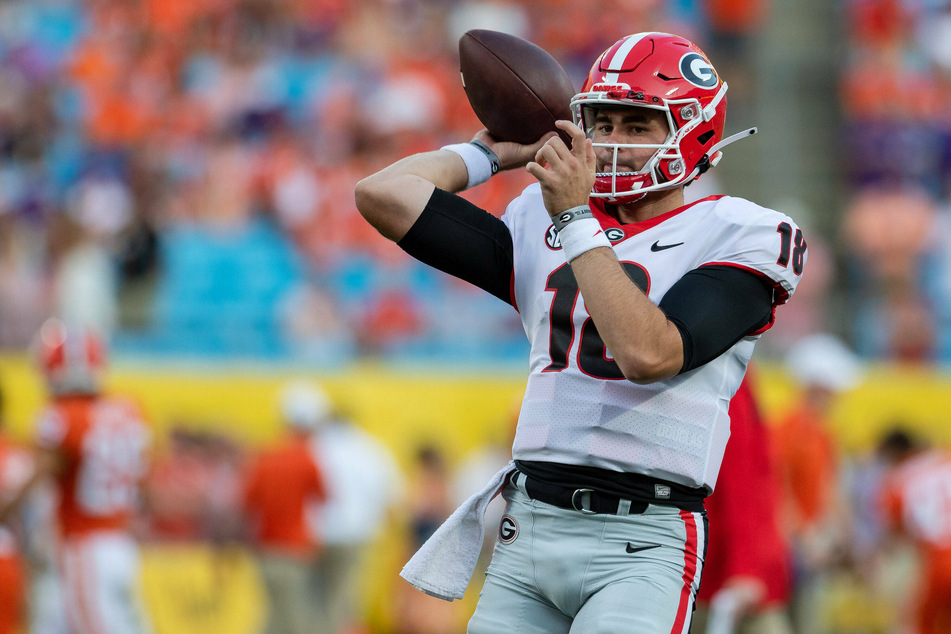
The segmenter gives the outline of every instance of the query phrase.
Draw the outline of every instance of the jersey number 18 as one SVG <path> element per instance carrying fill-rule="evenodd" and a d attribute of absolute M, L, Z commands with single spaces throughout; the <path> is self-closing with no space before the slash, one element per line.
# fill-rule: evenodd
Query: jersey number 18
<path fill-rule="evenodd" d="M 570 265 L 566 263 L 551 273 L 547 279 L 546 290 L 555 292 L 549 313 L 550 329 L 550 354 L 551 362 L 542 372 L 559 372 L 567 367 L 569 351 L 574 340 L 575 332 L 573 313 L 580 294 L 580 290 Z M 608 380 L 621 380 L 625 378 L 619 367 L 610 356 L 593 320 L 588 316 L 582 324 L 578 355 L 578 366 L 581 372 L 596 378 Z M 628 276 L 645 294 L 649 293 L 649 278 L 645 269 L 638 264 L 626 261 L 621 264 Z"/>

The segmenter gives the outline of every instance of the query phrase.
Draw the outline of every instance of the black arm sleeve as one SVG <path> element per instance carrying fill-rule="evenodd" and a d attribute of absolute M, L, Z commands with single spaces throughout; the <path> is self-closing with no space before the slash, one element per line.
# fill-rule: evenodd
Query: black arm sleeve
<path fill-rule="evenodd" d="M 684 363 L 681 373 L 694 369 L 714 359 L 744 337 L 768 325 L 773 315 L 773 288 L 768 280 L 748 270 L 722 265 L 711 265 L 689 271 L 668 290 L 658 306 L 677 327 L 683 339 Z"/>
<path fill-rule="evenodd" d="M 511 285 L 514 263 L 514 250 L 512 238 L 507 226 L 498 218 L 460 197 L 436 188 L 421 215 L 398 244 L 407 253 L 422 262 L 444 272 L 471 283 L 512 305 Z"/>

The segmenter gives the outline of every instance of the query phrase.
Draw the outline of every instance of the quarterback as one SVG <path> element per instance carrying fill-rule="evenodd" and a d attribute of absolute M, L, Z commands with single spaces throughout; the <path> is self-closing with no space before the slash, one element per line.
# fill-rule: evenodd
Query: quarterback
<path fill-rule="evenodd" d="M 703 567 L 707 530 L 703 499 L 713 490 L 729 433 L 728 404 L 741 382 L 758 337 L 773 324 L 776 309 L 794 293 L 806 260 L 806 243 L 796 223 L 786 215 L 735 197 L 715 196 L 685 206 L 683 188 L 719 162 L 722 147 L 754 129 L 723 139 L 727 87 L 702 51 L 686 39 L 665 33 L 639 33 L 622 38 L 600 55 L 571 105 L 573 120 L 556 123 L 571 139 L 570 146 L 553 132 L 528 146 L 501 141 L 481 130 L 472 141 L 405 158 L 360 182 L 355 192 L 358 209 L 373 226 L 418 260 L 481 287 L 517 309 L 531 345 L 528 379 L 513 447 L 513 463 L 457 511 L 406 566 L 402 575 L 423 591 L 448 599 L 461 597 L 470 572 L 472 527 L 488 500 L 500 490 L 508 503 L 479 603 L 467 629 L 471 634 L 501 632 L 687 632 Z M 486 181 L 497 170 L 523 167 L 538 180 L 512 202 L 500 220 L 455 194 Z"/>

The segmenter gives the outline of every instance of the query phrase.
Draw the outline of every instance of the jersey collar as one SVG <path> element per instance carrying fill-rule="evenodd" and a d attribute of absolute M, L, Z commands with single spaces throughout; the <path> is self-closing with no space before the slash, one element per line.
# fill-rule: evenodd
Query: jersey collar
<path fill-rule="evenodd" d="M 702 202 L 715 201 L 725 196 L 719 195 L 714 195 L 692 202 L 655 217 L 639 222 L 624 224 L 606 211 L 606 204 L 603 198 L 589 198 L 589 206 L 595 216 L 604 230 L 612 227 L 622 228 L 627 236 L 635 235 L 660 224 L 666 220 L 681 213 Z"/>

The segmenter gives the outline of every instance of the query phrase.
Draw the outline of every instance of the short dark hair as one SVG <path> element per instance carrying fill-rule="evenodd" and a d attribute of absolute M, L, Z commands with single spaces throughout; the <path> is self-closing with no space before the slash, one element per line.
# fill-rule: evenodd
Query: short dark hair
<path fill-rule="evenodd" d="M 894 426 L 882 436 L 878 444 L 877 453 L 887 459 L 899 460 L 916 450 L 921 444 L 919 440 L 914 436 L 903 426 Z"/>

